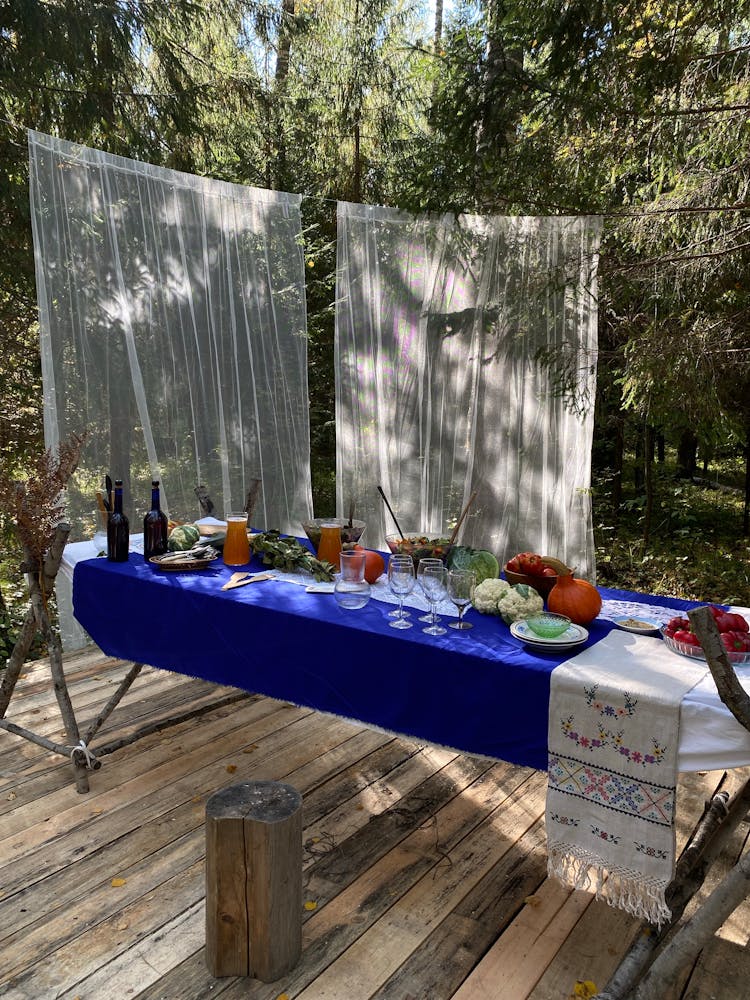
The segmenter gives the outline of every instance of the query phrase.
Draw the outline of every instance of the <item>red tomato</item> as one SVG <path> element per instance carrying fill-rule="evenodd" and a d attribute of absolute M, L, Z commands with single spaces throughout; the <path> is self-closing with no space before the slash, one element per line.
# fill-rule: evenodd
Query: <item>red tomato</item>
<path fill-rule="evenodd" d="M 543 563 L 541 558 L 538 554 L 530 552 L 523 552 L 518 557 L 521 568 L 521 572 L 531 575 L 537 575 L 541 576 L 543 571 Z"/>
<path fill-rule="evenodd" d="M 695 634 L 684 629 L 676 630 L 673 636 L 675 641 L 694 646 L 700 646 L 700 642 Z"/>
<path fill-rule="evenodd" d="M 676 631 L 681 630 L 690 631 L 690 624 L 689 619 L 677 616 L 671 619 L 667 624 L 665 630 L 668 635 L 673 636 Z"/>
<path fill-rule="evenodd" d="M 510 571 L 516 573 L 521 573 L 520 561 L 518 556 L 514 556 L 512 559 L 508 560 L 506 568 Z"/>
<path fill-rule="evenodd" d="M 723 644 L 728 651 L 735 652 L 745 652 L 745 643 L 744 634 L 730 631 L 721 633 L 720 638 Z"/>
<path fill-rule="evenodd" d="M 720 633 L 726 633 L 732 631 L 734 628 L 733 616 L 723 611 L 714 614 L 714 617 L 716 625 Z"/>
<path fill-rule="evenodd" d="M 731 619 L 733 623 L 732 628 L 733 631 L 746 633 L 750 631 L 750 627 L 744 617 L 737 613 L 726 612 L 727 617 Z"/>

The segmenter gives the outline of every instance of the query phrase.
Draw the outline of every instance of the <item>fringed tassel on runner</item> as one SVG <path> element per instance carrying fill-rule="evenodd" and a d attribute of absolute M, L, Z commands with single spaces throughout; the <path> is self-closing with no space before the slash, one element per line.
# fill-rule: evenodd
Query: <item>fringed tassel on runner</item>
<path fill-rule="evenodd" d="M 555 877 L 569 887 L 586 891 L 594 891 L 597 899 L 603 899 L 611 906 L 622 909 L 634 916 L 659 927 L 670 919 L 671 912 L 666 903 L 665 896 L 668 883 L 659 879 L 644 877 L 642 873 L 626 870 L 608 868 L 602 859 L 577 845 L 558 844 L 554 846 L 548 845 L 548 875 Z"/>

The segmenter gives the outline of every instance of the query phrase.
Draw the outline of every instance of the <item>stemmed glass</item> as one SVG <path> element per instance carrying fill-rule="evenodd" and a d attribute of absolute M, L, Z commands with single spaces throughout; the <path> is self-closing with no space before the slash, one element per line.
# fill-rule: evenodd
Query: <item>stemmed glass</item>
<path fill-rule="evenodd" d="M 447 593 L 449 598 L 458 610 L 458 621 L 448 623 L 449 627 L 460 630 L 466 630 L 474 627 L 471 623 L 463 621 L 463 614 L 466 608 L 471 602 L 476 582 L 476 575 L 473 571 L 456 569 L 448 571 L 447 580 Z"/>
<path fill-rule="evenodd" d="M 417 579 L 423 592 L 429 601 L 428 596 L 424 588 L 423 581 L 423 575 L 426 569 L 430 566 L 442 567 L 443 563 L 442 559 L 433 557 L 426 557 L 419 560 L 417 571 Z M 418 620 L 425 623 L 433 623 L 441 621 L 440 617 L 432 613 L 428 613 L 418 617 Z"/>
<path fill-rule="evenodd" d="M 389 558 L 388 571 L 388 581 L 391 591 L 399 599 L 399 615 L 388 623 L 390 627 L 398 629 L 406 629 L 411 628 L 412 624 L 403 612 L 403 599 L 413 590 L 415 583 L 414 565 L 411 556 L 393 555 Z"/>
<path fill-rule="evenodd" d="M 422 631 L 430 635 L 442 635 L 448 631 L 438 623 L 438 617 L 436 613 L 437 604 L 446 597 L 446 569 L 442 564 L 438 566 L 427 566 L 422 575 L 422 586 L 431 608 L 431 624 Z"/>

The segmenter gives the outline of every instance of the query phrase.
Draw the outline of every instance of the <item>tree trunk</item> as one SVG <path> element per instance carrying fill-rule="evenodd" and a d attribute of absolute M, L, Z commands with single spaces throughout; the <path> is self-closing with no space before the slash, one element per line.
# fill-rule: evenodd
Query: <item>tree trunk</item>
<path fill-rule="evenodd" d="M 285 189 L 287 165 L 286 154 L 286 143 L 283 126 L 284 114 L 284 97 L 286 92 L 289 69 L 295 11 L 295 0 L 282 0 L 281 17 L 278 34 L 277 56 L 274 81 L 275 99 L 274 119 L 276 124 L 277 150 L 275 159 L 274 180 L 276 189 Z"/>
<path fill-rule="evenodd" d="M 625 445 L 624 438 L 625 419 L 621 411 L 614 419 L 613 466 L 612 494 L 613 526 L 616 534 L 619 524 L 623 493 L 623 466 Z"/>
<path fill-rule="evenodd" d="M 746 431 L 745 456 L 746 463 L 745 474 L 745 488 L 743 517 L 743 535 L 746 536 L 750 535 L 750 424 Z"/>
<path fill-rule="evenodd" d="M 436 0 L 435 9 L 434 47 L 435 53 L 439 53 L 441 48 L 442 31 L 443 23 L 443 0 Z"/>
<path fill-rule="evenodd" d="M 692 479 L 696 472 L 697 460 L 696 456 L 698 443 L 697 437 L 691 429 L 684 429 L 681 434 L 677 452 L 677 473 L 678 477 L 683 478 Z"/>
<path fill-rule="evenodd" d="M 635 453 L 634 485 L 636 494 L 639 495 L 643 492 L 645 480 L 644 465 L 644 434 L 643 427 L 639 425 L 636 430 Z"/>
<path fill-rule="evenodd" d="M 644 545 L 648 544 L 651 530 L 654 500 L 653 465 L 654 454 L 653 439 L 653 432 L 651 426 L 647 424 L 645 428 L 644 437 L 644 476 L 645 498 L 643 534 Z"/>

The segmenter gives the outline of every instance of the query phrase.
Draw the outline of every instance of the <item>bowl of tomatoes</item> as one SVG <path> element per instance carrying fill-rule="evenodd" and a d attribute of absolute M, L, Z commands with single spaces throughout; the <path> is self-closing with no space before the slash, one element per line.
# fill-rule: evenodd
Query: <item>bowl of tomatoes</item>
<path fill-rule="evenodd" d="M 724 610 L 714 605 L 709 606 L 730 662 L 737 664 L 750 664 L 750 626 L 742 615 Z M 660 628 L 664 642 L 670 650 L 684 656 L 705 660 L 705 654 L 688 618 L 676 616 Z"/>
<path fill-rule="evenodd" d="M 530 552 L 524 552 L 516 555 L 506 562 L 503 568 L 505 578 L 511 584 L 525 584 L 534 588 L 545 600 L 557 582 L 558 574 L 562 565 L 559 561 Z"/>

